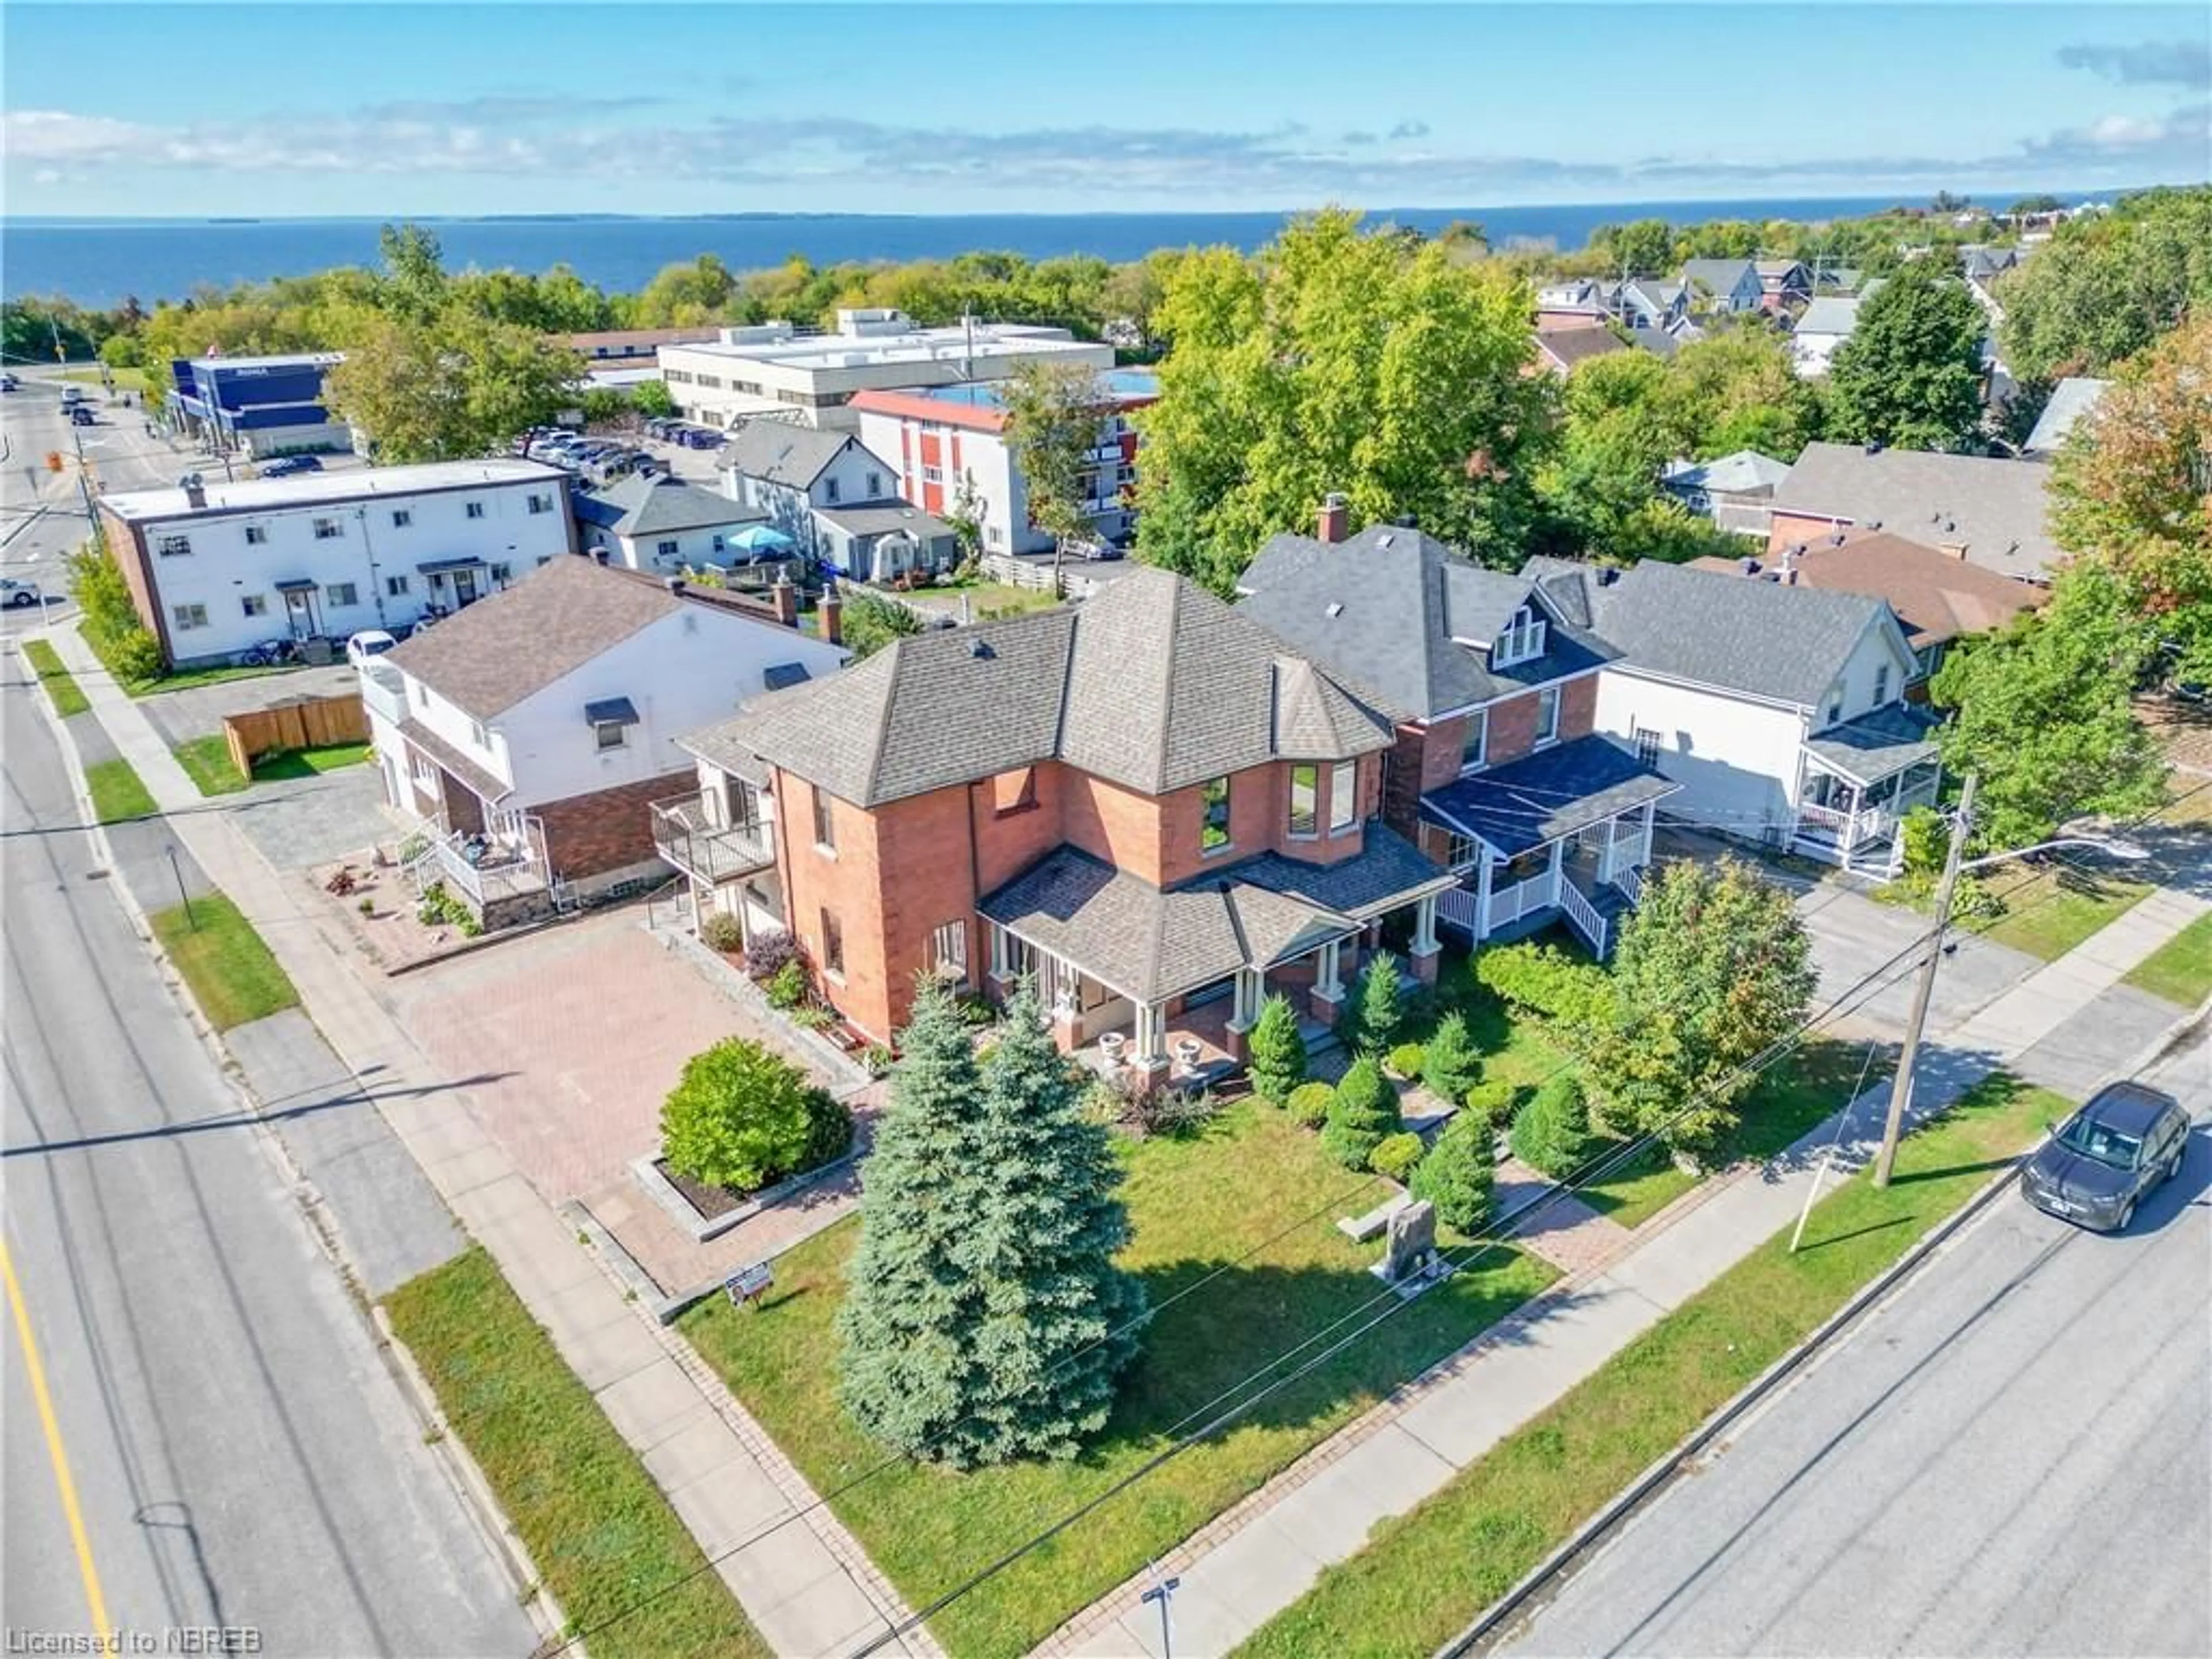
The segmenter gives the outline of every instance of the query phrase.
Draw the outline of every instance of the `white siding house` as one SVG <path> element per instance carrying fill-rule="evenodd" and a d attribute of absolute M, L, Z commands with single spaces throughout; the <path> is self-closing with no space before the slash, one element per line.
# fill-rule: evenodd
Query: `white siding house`
<path fill-rule="evenodd" d="M 170 489 L 112 493 L 99 502 L 108 539 L 143 622 L 173 665 L 222 662 L 271 637 L 339 637 L 374 627 L 404 632 L 427 614 L 459 611 L 575 547 L 565 475 L 538 462 L 497 459 L 228 483 L 191 479 Z"/>

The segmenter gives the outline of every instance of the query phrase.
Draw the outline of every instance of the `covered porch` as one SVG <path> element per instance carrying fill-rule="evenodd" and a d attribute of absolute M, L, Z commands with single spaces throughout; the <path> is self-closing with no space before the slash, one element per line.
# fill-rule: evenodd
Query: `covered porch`
<path fill-rule="evenodd" d="M 1932 735 L 1936 717 L 1913 706 L 1899 704 L 1877 710 L 1806 741 L 1802 750 L 1798 797 L 1790 851 L 1846 868 L 1885 877 L 1895 875 L 1902 862 L 1901 819 L 1919 806 L 1935 805 L 1941 783 L 1941 767 Z"/>
<path fill-rule="evenodd" d="M 1372 825 L 1390 844 L 1328 867 L 1267 855 L 1188 887 L 1164 890 L 1066 847 L 985 899 L 981 908 L 989 945 L 988 989 L 1003 999 L 1023 976 L 1035 976 L 1060 1046 L 1103 1075 L 1141 1085 L 1205 1084 L 1243 1066 L 1248 1036 L 1269 996 L 1286 996 L 1310 1046 L 1327 1042 L 1364 956 L 1376 947 L 1383 918 L 1401 912 L 1412 924 L 1411 969 L 1416 977 L 1432 979 L 1440 954 L 1437 903 L 1451 881 L 1400 838 Z"/>
<path fill-rule="evenodd" d="M 1423 842 L 1431 857 L 1453 872 L 1456 885 L 1439 901 L 1439 918 L 1477 943 L 1528 933 L 1555 920 L 1565 920 L 1595 956 L 1604 957 L 1615 941 L 1618 916 L 1640 902 L 1644 872 L 1650 861 L 1656 804 L 1680 787 L 1604 737 L 1594 735 L 1547 749 L 1491 771 L 1470 774 L 1422 798 Z"/>
<path fill-rule="evenodd" d="M 394 803 L 424 823 L 428 842 L 404 862 L 418 896 L 436 884 L 463 900 L 487 930 L 551 911 L 554 885 L 543 823 L 526 811 L 506 804 L 512 793 L 504 781 L 411 717 L 399 725 L 406 755 L 386 757 L 388 785 L 394 792 Z"/>

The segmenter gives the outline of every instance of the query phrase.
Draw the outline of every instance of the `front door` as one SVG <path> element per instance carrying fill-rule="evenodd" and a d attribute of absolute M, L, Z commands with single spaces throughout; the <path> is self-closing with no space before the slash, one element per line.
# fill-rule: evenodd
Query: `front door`
<path fill-rule="evenodd" d="M 315 609 L 313 591 L 292 591 L 286 594 L 287 618 L 290 636 L 298 641 L 315 637 L 320 631 Z"/>
<path fill-rule="evenodd" d="M 463 569 L 453 573 L 452 579 L 454 593 L 454 605 L 456 609 L 466 606 L 480 597 L 477 573 L 472 569 Z"/>

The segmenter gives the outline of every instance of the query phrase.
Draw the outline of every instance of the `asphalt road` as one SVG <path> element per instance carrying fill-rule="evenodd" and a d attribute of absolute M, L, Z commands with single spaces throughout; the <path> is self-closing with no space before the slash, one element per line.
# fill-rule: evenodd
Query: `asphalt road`
<path fill-rule="evenodd" d="M 64 763 L 11 647 L 1 659 L 0 903 L 4 903 L 4 1227 L 10 1309 L 0 1317 L 5 1454 L 0 1576 L 10 1653 L 27 1632 L 86 1632 L 96 1618 L 157 1644 L 122 1651 L 179 1652 L 160 1632 L 184 1626 L 251 1627 L 264 1654 L 307 1656 L 526 1655 L 536 1641 L 510 1582 L 377 1353 L 370 1328 L 314 1243 L 263 1130 L 250 1124 L 136 936 L 76 823 Z"/>
<path fill-rule="evenodd" d="M 1512 1641 L 1513 1651 L 1536 1656 L 1866 1654 L 2206 1656 L 2212 1648 L 2212 1050 L 2202 1037 L 2148 1075 L 2181 1097 L 2199 1127 L 2182 1171 L 2119 1237 L 2085 1235 L 2006 1194 L 1844 1341 L 1621 1530 Z"/>

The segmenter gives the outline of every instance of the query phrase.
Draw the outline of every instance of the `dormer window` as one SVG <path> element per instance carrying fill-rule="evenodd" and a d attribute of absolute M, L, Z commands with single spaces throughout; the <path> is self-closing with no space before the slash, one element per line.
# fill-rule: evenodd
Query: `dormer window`
<path fill-rule="evenodd" d="M 1491 653 L 1492 668 L 1503 668 L 1543 655 L 1546 647 L 1547 623 L 1533 605 L 1523 605 L 1515 612 L 1492 643 Z"/>

